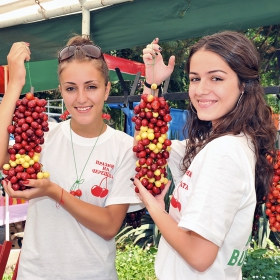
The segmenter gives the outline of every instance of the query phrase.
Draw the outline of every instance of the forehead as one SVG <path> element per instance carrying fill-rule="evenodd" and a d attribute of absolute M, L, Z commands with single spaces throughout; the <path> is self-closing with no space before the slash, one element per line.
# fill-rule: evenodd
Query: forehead
<path fill-rule="evenodd" d="M 93 59 L 89 59 L 91 60 L 85 60 L 81 61 L 77 60 L 68 61 L 61 63 L 59 75 L 60 79 L 64 79 L 69 77 L 73 78 L 84 77 L 82 76 L 87 77 L 91 76 L 95 77 L 99 79 L 103 79 L 104 81 L 104 78 L 100 69 L 99 63 L 95 60 Z"/>
<path fill-rule="evenodd" d="M 220 69 L 223 70 L 227 70 L 231 69 L 229 65 L 227 63 L 221 56 L 214 52 L 202 49 L 193 54 L 190 61 L 190 72 L 201 70 L 199 71 L 211 71 Z"/>

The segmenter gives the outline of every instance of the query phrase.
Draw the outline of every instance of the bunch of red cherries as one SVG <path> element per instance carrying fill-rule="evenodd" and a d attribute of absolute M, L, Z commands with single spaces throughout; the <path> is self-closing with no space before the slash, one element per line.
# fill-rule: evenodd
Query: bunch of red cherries
<path fill-rule="evenodd" d="M 171 140 L 167 139 L 168 124 L 172 119 L 169 106 L 164 97 L 157 97 L 150 94 L 143 93 L 141 97 L 141 101 L 138 105 L 134 107 L 134 115 L 131 120 L 135 123 L 135 130 L 139 132 L 136 138 L 137 143 L 134 145 L 133 150 L 138 158 L 135 169 L 137 173 L 135 177 L 139 179 L 144 187 L 149 190 L 149 192 L 155 196 L 161 193 L 168 181 L 166 168 L 170 149 L 171 151 Z M 137 186 L 134 191 L 138 192 Z"/>
<path fill-rule="evenodd" d="M 280 232 L 280 151 L 277 151 L 277 156 L 278 160 L 276 164 L 274 166 L 274 173 L 272 185 L 270 187 L 269 191 L 265 205 L 266 205 L 266 214 L 268 217 L 271 231 L 274 232 Z M 267 156 L 268 160 L 272 160 L 270 156 Z"/>
<path fill-rule="evenodd" d="M 126 225 L 132 226 L 134 229 L 140 227 L 141 225 L 141 221 L 142 217 L 146 214 L 146 208 L 144 208 L 142 209 L 137 211 L 131 212 L 126 214 L 124 222 L 125 226 Z"/>
<path fill-rule="evenodd" d="M 2 172 L 5 176 L 4 180 L 10 181 L 14 190 L 23 190 L 27 188 L 23 181 L 30 179 L 40 179 L 49 177 L 49 172 L 42 172 L 42 166 L 40 163 L 40 154 L 42 150 L 41 146 L 44 142 L 44 132 L 49 131 L 48 122 L 48 115 L 45 113 L 47 101 L 46 100 L 35 97 L 33 93 L 28 93 L 22 98 L 17 101 L 11 125 L 9 125 L 7 129 L 9 133 L 14 136 L 15 142 L 12 147 L 8 147 L 9 159 L 9 163 L 4 164 Z"/>

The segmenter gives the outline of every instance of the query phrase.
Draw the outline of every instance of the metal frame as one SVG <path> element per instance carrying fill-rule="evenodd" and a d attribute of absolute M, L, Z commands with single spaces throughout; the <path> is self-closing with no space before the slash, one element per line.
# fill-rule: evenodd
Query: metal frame
<path fill-rule="evenodd" d="M 42 20 L 47 20 L 51 18 L 63 16 L 82 12 L 82 34 L 86 35 L 90 35 L 90 10 L 101 8 L 108 6 L 125 2 L 131 2 L 134 0 L 77 0 L 77 4 L 69 4 L 62 7 L 53 8 L 48 4 L 54 4 L 49 0 L 20 0 L 4 5 L 0 5 L 1 9 L 0 14 L 4 15 L 9 13 L 9 18 L 7 19 L 4 17 L 0 18 L 0 28 L 3 28 L 23 24 L 29 23 Z M 18 16 L 18 14 L 13 18 L 11 13 L 16 11 L 16 10 L 20 11 L 21 9 L 25 10 L 27 8 L 34 10 L 34 12 L 26 16 L 24 12 L 20 13 L 24 16 Z"/>

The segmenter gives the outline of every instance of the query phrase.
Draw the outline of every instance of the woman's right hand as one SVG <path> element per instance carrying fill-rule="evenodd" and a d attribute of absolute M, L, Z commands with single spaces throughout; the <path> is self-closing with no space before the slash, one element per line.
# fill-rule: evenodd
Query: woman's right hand
<path fill-rule="evenodd" d="M 167 79 L 172 73 L 174 69 L 175 61 L 175 56 L 171 56 L 169 59 L 168 65 L 165 65 L 161 54 L 161 48 L 158 44 L 159 39 L 157 38 L 156 38 L 149 44 L 143 50 L 143 60 L 145 64 L 146 78 L 146 82 L 149 84 L 155 83 L 159 85 Z"/>
<path fill-rule="evenodd" d="M 15 85 L 21 87 L 23 87 L 25 83 L 26 74 L 26 70 L 24 62 L 30 60 L 30 54 L 29 43 L 21 42 L 17 42 L 13 44 L 7 57 L 9 73 L 9 84 L 11 85 Z"/>
<path fill-rule="evenodd" d="M 24 190 L 19 190 L 17 191 L 13 190 L 12 185 L 10 181 L 3 180 L 2 182 L 3 188 L 4 188 L 6 193 L 11 197 L 15 198 L 19 198 L 29 200 L 35 198 L 43 197 L 44 196 L 53 197 L 55 193 L 55 190 L 59 189 L 59 194 L 61 189 L 59 186 L 48 179 L 30 179 L 26 181 L 23 181 L 23 185 L 24 184 L 29 187 Z"/>

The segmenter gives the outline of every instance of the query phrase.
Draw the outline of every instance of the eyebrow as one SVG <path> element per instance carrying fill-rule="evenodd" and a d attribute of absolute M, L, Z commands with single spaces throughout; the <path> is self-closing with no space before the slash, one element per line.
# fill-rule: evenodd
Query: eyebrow
<path fill-rule="evenodd" d="M 87 81 L 83 84 L 88 84 L 96 81 L 98 80 L 90 80 L 88 81 Z M 75 83 L 73 82 L 66 82 L 63 84 L 68 84 L 75 85 Z"/>
<path fill-rule="evenodd" d="M 206 73 L 211 74 L 218 72 L 221 72 L 226 74 L 228 73 L 222 70 L 218 70 L 220 69 L 216 70 L 212 70 Z M 189 74 L 199 75 L 198 74 L 197 72 L 189 72 Z"/>

